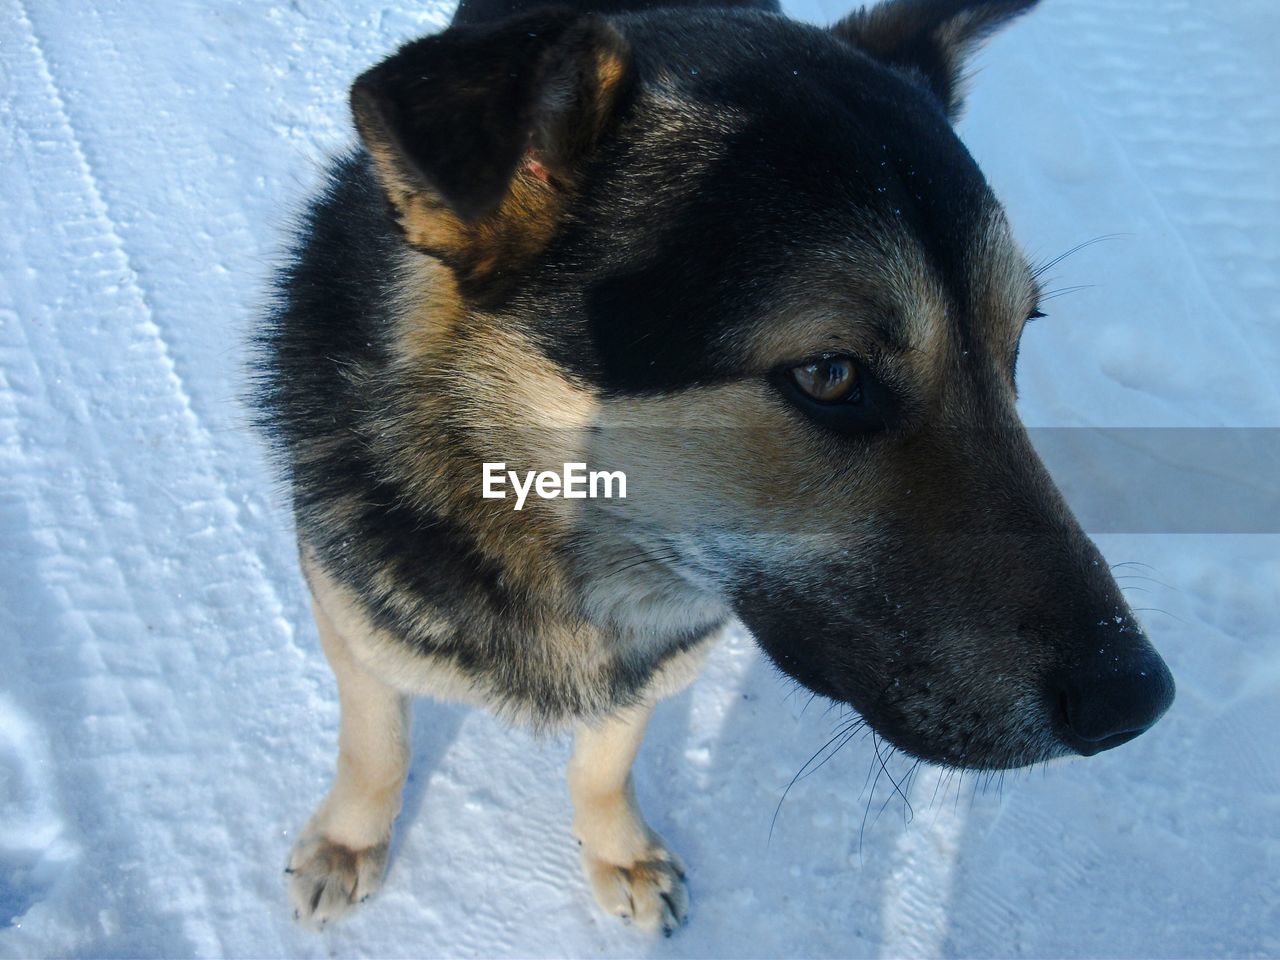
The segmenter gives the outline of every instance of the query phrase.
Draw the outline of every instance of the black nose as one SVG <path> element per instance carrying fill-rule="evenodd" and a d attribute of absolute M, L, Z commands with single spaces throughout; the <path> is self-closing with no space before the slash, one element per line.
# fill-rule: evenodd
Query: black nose
<path fill-rule="evenodd" d="M 1058 715 L 1059 736 L 1076 752 L 1089 756 L 1125 743 L 1149 729 L 1168 708 L 1174 699 L 1175 685 L 1169 670 L 1154 649 L 1144 643 L 1137 649 L 1118 650 L 1112 645 L 1101 645 L 1098 650 L 1054 678 L 1051 689 Z"/>

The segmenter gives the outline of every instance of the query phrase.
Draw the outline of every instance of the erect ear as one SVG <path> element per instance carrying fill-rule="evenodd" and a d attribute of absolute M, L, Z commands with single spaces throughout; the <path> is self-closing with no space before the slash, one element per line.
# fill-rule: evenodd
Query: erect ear
<path fill-rule="evenodd" d="M 955 120 L 963 107 L 962 76 L 968 58 L 980 43 L 1008 21 L 1034 7 L 1038 0 L 886 0 L 877 6 L 855 12 L 830 28 L 834 34 L 886 64 L 917 73 L 927 86 L 941 101 L 950 119 Z"/>
<path fill-rule="evenodd" d="M 374 162 L 377 176 L 409 243 L 452 266 L 465 293 L 509 272 L 545 245 L 556 225 L 566 196 L 609 119 L 627 72 L 627 50 L 621 36 L 602 19 L 565 10 L 548 9 L 496 23 L 456 27 L 411 43 L 357 79 L 350 94 L 357 129 Z"/>

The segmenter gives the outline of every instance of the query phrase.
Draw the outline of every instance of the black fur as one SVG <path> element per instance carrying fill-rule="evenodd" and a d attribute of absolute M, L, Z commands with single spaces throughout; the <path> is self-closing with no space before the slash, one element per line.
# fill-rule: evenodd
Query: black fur
<path fill-rule="evenodd" d="M 574 3 L 552 0 L 463 0 L 458 7 L 451 22 L 452 26 L 463 26 L 502 20 L 550 6 L 586 10 L 603 15 L 618 15 L 672 7 L 716 9 L 753 9 L 773 13 L 780 13 L 780 6 L 777 0 L 659 0 L 592 0 L 588 3 Z"/>

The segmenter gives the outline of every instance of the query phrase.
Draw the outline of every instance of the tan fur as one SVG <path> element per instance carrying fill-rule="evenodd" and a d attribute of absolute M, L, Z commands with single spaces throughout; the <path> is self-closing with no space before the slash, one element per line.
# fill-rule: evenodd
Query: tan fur
<path fill-rule="evenodd" d="M 412 250 L 403 250 L 397 272 L 400 279 L 397 289 L 400 301 L 396 314 L 400 319 L 400 336 L 406 355 L 415 358 L 434 356 L 444 349 L 463 321 L 464 308 L 453 273 L 439 260 Z"/>
<path fill-rule="evenodd" d="M 522 167 L 513 180 L 508 193 L 497 211 L 473 223 L 464 221 L 430 195 L 419 192 L 403 194 L 400 204 L 401 223 L 408 241 L 415 247 L 450 264 L 462 281 L 480 281 L 501 267 L 511 268 L 529 259 L 544 247 L 558 224 L 563 199 L 555 187 L 537 176 L 527 167 Z"/>
<path fill-rule="evenodd" d="M 598 723 L 581 727 L 575 738 L 574 751 L 568 766 L 568 783 L 574 810 L 573 829 L 580 843 L 584 869 L 601 908 L 647 930 L 663 929 L 668 934 L 687 919 L 688 900 L 682 863 L 643 819 L 637 804 L 631 770 L 652 709 L 648 703 L 621 712 Z"/>
<path fill-rule="evenodd" d="M 594 422 L 598 403 L 593 394 L 570 381 L 517 332 L 478 314 L 472 314 L 442 356 L 437 338 L 421 330 L 419 317 L 406 317 L 396 338 L 402 352 L 395 365 L 397 374 L 412 384 L 430 371 L 431 381 L 416 392 L 416 405 L 407 417 L 387 424 L 380 437 L 384 458 L 407 489 L 423 504 L 468 528 L 485 554 L 501 563 L 520 581 L 535 586 L 552 600 L 563 595 L 565 573 L 557 561 L 556 543 L 571 530 L 581 500 L 531 500 L 521 512 L 514 511 L 509 500 L 487 500 L 482 497 L 482 463 L 502 461 L 515 471 L 562 469 L 563 462 L 584 460 L 588 427 Z"/>
<path fill-rule="evenodd" d="M 345 638 L 316 598 L 313 607 L 322 645 L 338 682 L 341 711 L 337 772 L 332 788 L 302 832 L 289 859 L 289 891 L 297 919 L 319 926 L 343 915 L 378 889 L 385 869 L 392 825 L 401 805 L 401 792 L 409 766 L 409 715 L 407 699 L 362 667 L 351 654 Z"/>
<path fill-rule="evenodd" d="M 514 176 L 499 209 L 471 223 L 456 215 L 430 185 L 417 178 L 379 124 L 367 121 L 361 124 L 362 139 L 374 160 L 375 173 L 396 214 L 408 244 L 450 266 L 461 282 L 481 280 L 505 261 L 517 262 L 541 249 L 557 223 L 562 199 L 555 187 L 522 167 Z"/>

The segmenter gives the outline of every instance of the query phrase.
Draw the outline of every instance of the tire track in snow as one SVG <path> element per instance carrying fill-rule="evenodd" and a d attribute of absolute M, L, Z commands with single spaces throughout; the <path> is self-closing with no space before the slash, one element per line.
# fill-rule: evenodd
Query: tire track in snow
<path fill-rule="evenodd" d="M 110 825 L 116 855 L 97 856 L 133 878 L 129 884 L 91 874 L 76 879 L 68 910 L 84 899 L 100 905 L 97 948 L 106 951 L 127 926 L 163 931 L 173 916 L 195 950 L 217 954 L 221 942 L 208 920 L 210 894 L 197 858 L 235 862 L 224 836 L 187 836 L 191 811 L 172 810 L 172 786 L 184 780 L 202 781 L 217 796 L 212 770 L 190 762 L 200 724 L 219 712 L 216 662 L 226 646 L 185 644 L 197 626 L 163 607 L 142 610 L 137 601 L 151 594 L 181 599 L 191 584 L 179 561 L 198 555 L 207 531 L 234 528 L 234 507 L 209 464 L 209 456 L 113 221 L 66 110 L 34 25 L 21 5 L 5 17 L 21 34 L 7 55 L 23 104 L 21 122 L 28 135 L 26 200 L 53 229 L 29 238 L 33 253 L 26 274 L 13 268 L 11 290 L 23 315 L 3 337 L 13 363 L 27 359 L 26 387 L 7 394 L 15 431 L 13 484 L 26 493 L 34 538 L 42 545 L 30 557 L 54 596 L 44 626 L 52 635 L 26 638 L 44 672 L 28 671 L 26 678 L 39 696 L 59 664 L 77 664 L 72 702 L 46 702 L 65 753 L 63 788 L 85 833 Z M 134 651 L 130 639 L 157 629 L 174 634 L 176 642 L 152 663 L 153 650 Z M 190 457 L 152 469 L 146 461 L 159 449 L 184 449 Z M 172 538 L 179 563 L 150 554 Z M 142 491 L 159 488 L 169 501 L 138 502 Z M 244 800 L 222 796 L 224 811 Z M 169 949 L 185 937 L 168 932 Z M 237 744 L 230 759 L 245 765 Z M 138 793 L 144 784 L 169 788 Z"/>
<path fill-rule="evenodd" d="M 944 955 L 950 918 L 952 884 L 964 837 L 967 816 L 965 808 L 944 803 L 931 818 L 918 817 L 900 834 L 894 847 L 882 904 L 882 941 L 879 955 L 882 959 L 939 957 Z M 931 796 L 936 797 L 946 775 L 946 770 L 929 765 L 921 768 L 920 774 L 912 779 L 910 792 L 917 803 Z"/>
<path fill-rule="evenodd" d="M 154 299 L 131 255 L 123 232 L 112 213 L 106 185 L 96 172 L 63 91 L 28 8 L 22 8 L 38 50 L 84 178 L 94 220 L 105 232 L 106 241 L 120 261 L 125 298 L 137 309 L 147 335 L 154 342 L 165 381 L 189 421 L 189 430 L 198 437 L 196 462 L 201 472 L 218 479 L 220 497 L 225 503 L 238 534 L 235 542 L 244 543 L 263 538 L 249 533 L 258 533 L 262 525 L 247 523 L 242 507 L 232 495 L 233 484 L 225 464 L 229 456 L 241 452 L 219 443 L 186 384 L 177 355 L 153 305 Z M 94 54 L 90 61 L 96 73 L 124 78 L 123 60 L 102 20 L 96 1 L 84 14 L 92 24 L 80 30 L 95 37 Z M 255 581 L 271 592 L 267 598 L 270 618 L 286 626 L 292 635 L 293 624 L 285 612 L 285 604 L 276 578 L 272 576 L 265 555 L 267 544 L 257 543 L 254 549 L 244 551 Z M 112 102 L 122 115 L 144 116 L 148 113 L 132 92 L 133 84 L 124 83 L 112 90 Z M 178 133 L 160 138 L 167 144 L 185 145 L 185 138 Z M 178 170 L 189 166 L 181 156 L 172 158 Z M 238 425 L 248 433 L 248 423 Z M 227 330 L 233 338 L 240 331 Z M 122 98 L 121 88 L 131 91 Z M 154 124 L 150 133 L 158 132 Z M 269 539 L 270 527 L 264 532 Z"/>
<path fill-rule="evenodd" d="M 66 417 L 64 435 L 54 426 L 52 440 L 62 439 L 66 448 L 52 458 L 61 465 L 55 485 L 40 483 L 42 451 L 52 437 L 37 428 L 26 430 L 26 452 L 36 454 L 33 465 L 19 464 L 19 471 L 33 475 L 24 487 L 33 521 L 33 536 L 53 543 L 51 552 L 34 558 L 38 566 L 54 568 L 40 578 L 54 588 L 58 634 L 45 641 L 51 650 L 73 645 L 76 654 L 56 659 L 81 665 L 80 683 L 88 709 L 79 743 L 71 744 L 72 732 L 63 728 L 61 748 L 100 776 L 75 776 L 68 797 L 85 790 L 90 796 L 75 798 L 82 830 L 101 817 L 120 831 L 130 818 L 116 811 L 83 806 L 90 798 L 104 800 L 110 790 L 97 759 L 104 754 L 124 756 L 141 751 L 134 714 L 133 683 L 113 675 L 111 643 L 104 640 L 118 611 L 129 626 L 141 627 L 144 619 L 132 604 L 133 594 L 122 580 L 120 561 L 95 564 L 95 557 L 111 556 L 111 549 L 93 529 L 102 501 L 118 496 L 122 486 L 116 475 L 87 482 L 68 441 L 74 436 L 92 451 L 94 465 L 109 462 L 99 438 L 79 428 L 93 420 L 83 398 L 75 395 L 85 372 L 69 359 L 59 336 L 50 343 L 47 329 L 36 344 L 19 322 L 9 334 L 20 339 L 17 352 L 33 359 L 34 382 L 17 400 L 28 399 L 27 410 L 18 410 L 18 423 L 38 423 L 48 411 Z M 135 289 L 113 285 L 107 274 L 128 276 L 96 185 L 64 109 L 38 35 L 22 3 L 9 19 L 25 34 L 17 47 L 28 55 L 29 63 L 17 65 L 18 84 L 27 80 L 24 116 L 43 183 L 29 183 L 46 213 L 88 212 L 63 225 L 64 238 L 73 257 L 101 261 L 91 278 L 108 302 L 122 300 L 123 312 L 136 313 L 142 304 Z M 145 904 L 159 898 L 141 895 L 130 884 L 96 899 L 104 908 L 95 933 L 108 941 L 124 926 L 158 921 L 127 902 L 126 898 Z M 173 845 L 162 826 L 146 836 L 122 830 L 150 861 L 172 856 Z M 47 175 L 55 171 L 75 183 L 67 192 L 78 200 L 56 211 L 49 202 L 63 199 L 56 187 L 45 190 Z M 44 298 L 39 296 L 24 304 L 34 333 L 37 308 Z M 114 870 L 125 872 L 127 867 L 117 859 Z M 75 571 L 72 559 L 85 569 Z"/>

